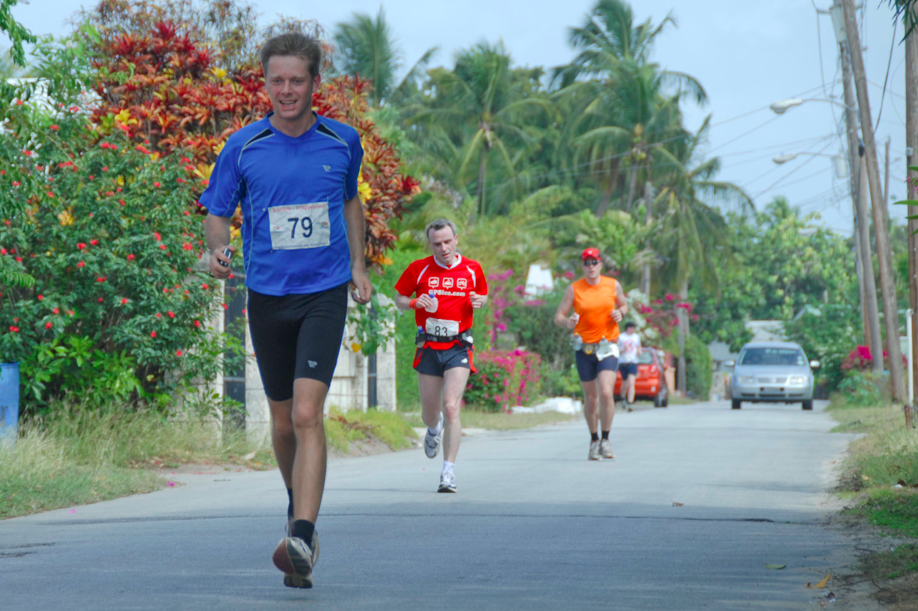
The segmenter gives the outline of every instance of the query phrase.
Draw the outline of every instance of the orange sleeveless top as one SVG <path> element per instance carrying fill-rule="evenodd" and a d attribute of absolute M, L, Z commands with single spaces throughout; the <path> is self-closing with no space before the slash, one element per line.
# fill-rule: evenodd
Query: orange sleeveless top
<path fill-rule="evenodd" d="M 620 332 L 618 323 L 613 320 L 611 313 L 616 307 L 616 281 L 610 277 L 600 276 L 600 282 L 593 287 L 583 278 L 573 283 L 574 295 L 574 312 L 581 316 L 574 330 L 582 339 L 586 343 L 597 343 L 603 338 L 613 342 L 618 340 Z"/>

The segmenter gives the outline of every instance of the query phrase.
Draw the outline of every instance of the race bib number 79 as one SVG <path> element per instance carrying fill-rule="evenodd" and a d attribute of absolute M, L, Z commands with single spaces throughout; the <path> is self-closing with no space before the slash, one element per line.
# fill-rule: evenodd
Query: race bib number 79
<path fill-rule="evenodd" d="M 273 250 L 282 250 L 305 249 L 328 246 L 330 242 L 330 226 L 328 208 L 328 202 L 321 202 L 281 206 L 269 207 L 269 217 L 271 241 Z"/>

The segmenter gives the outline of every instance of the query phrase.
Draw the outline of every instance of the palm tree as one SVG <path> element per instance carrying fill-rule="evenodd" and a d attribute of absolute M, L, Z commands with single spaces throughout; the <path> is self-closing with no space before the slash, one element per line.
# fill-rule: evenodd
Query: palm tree
<path fill-rule="evenodd" d="M 665 176 L 665 185 L 654 202 L 663 214 L 658 216 L 658 242 L 656 250 L 670 263 L 664 267 L 664 279 L 674 286 L 680 298 L 687 299 L 690 279 L 695 276 L 715 291 L 719 280 L 713 254 L 729 247 L 724 217 L 719 208 L 708 202 L 731 202 L 737 204 L 743 213 L 753 209 L 754 203 L 747 193 L 732 183 L 713 180 L 720 168 L 720 160 L 716 158 L 701 160 L 700 148 L 706 140 L 710 124 L 710 115 L 674 157 L 678 163 Z M 685 389 L 685 344 L 689 331 L 688 312 L 679 308 L 679 388 Z"/>
<path fill-rule="evenodd" d="M 441 153 L 446 164 L 454 169 L 457 184 L 475 168 L 477 191 L 476 215 L 485 216 L 497 209 L 487 199 L 489 159 L 496 157 L 500 167 L 510 179 L 515 179 L 515 167 L 525 149 L 536 140 L 525 130 L 526 120 L 536 112 L 546 113 L 552 110 L 547 100 L 538 96 L 524 97 L 511 67 L 511 59 L 503 44 L 480 43 L 470 49 L 459 53 L 453 70 L 437 69 L 430 71 L 426 89 L 432 94 L 425 100 L 405 110 L 410 132 L 424 141 L 423 146 Z"/>
<path fill-rule="evenodd" d="M 683 92 L 687 92 L 700 104 L 706 103 L 706 92 L 695 78 L 680 72 L 665 70 L 649 60 L 654 41 L 667 25 L 676 23 L 670 15 L 655 27 L 650 20 L 636 26 L 631 6 L 621 0 L 599 0 L 582 27 L 571 29 L 570 42 L 580 52 L 570 64 L 555 70 L 554 80 L 563 86 L 557 96 L 572 96 L 579 100 L 579 112 L 575 112 L 569 131 L 581 158 L 586 157 L 599 178 L 604 195 L 597 210 L 598 216 L 606 211 L 613 192 L 623 180 L 623 171 L 627 172 L 627 193 L 624 208 L 631 210 L 642 169 L 648 181 L 651 164 L 661 161 L 655 149 L 662 153 L 665 144 L 683 136 L 679 106 Z"/>
<path fill-rule="evenodd" d="M 369 15 L 361 13 L 355 13 L 350 21 L 339 23 L 333 38 L 336 44 L 337 52 L 341 59 L 341 69 L 348 74 L 355 74 L 373 81 L 372 99 L 374 108 L 379 108 L 382 101 L 388 94 L 393 86 L 396 71 L 400 64 L 400 52 L 391 29 L 385 19 L 383 9 L 381 6 L 375 19 Z"/>
<path fill-rule="evenodd" d="M 396 83 L 396 74 L 402 63 L 402 53 L 384 15 L 382 6 L 375 18 L 363 13 L 355 13 L 350 21 L 338 24 L 334 37 L 343 72 L 371 80 L 373 84 L 372 103 L 378 110 L 384 101 L 397 93 L 402 93 L 405 88 L 418 77 L 420 72 L 429 62 L 437 51 L 436 47 L 427 50 L 400 82 Z"/>

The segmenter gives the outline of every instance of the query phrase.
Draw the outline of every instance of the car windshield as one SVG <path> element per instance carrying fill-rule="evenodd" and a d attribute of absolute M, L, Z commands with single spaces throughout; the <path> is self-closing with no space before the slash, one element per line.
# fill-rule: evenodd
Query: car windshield
<path fill-rule="evenodd" d="M 769 348 L 762 347 L 758 348 L 748 348 L 742 355 L 740 365 L 764 365 L 773 366 L 777 365 L 798 366 L 806 365 L 805 358 L 801 350 L 790 348 Z"/>
<path fill-rule="evenodd" d="M 653 362 L 652 356 L 649 349 L 645 348 L 638 356 L 638 364 L 652 364 Z"/>

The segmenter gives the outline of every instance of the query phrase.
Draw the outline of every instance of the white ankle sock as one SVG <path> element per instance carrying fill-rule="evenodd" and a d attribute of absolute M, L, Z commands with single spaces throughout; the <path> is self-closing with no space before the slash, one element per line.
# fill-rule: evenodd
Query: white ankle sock
<path fill-rule="evenodd" d="M 440 433 L 443 424 L 442 420 L 439 420 L 435 428 L 428 427 L 429 432 L 434 436 Z"/>
<path fill-rule="evenodd" d="M 444 461 L 443 465 L 442 472 L 453 471 L 453 469 L 455 465 L 455 463 L 446 461 Z"/>

